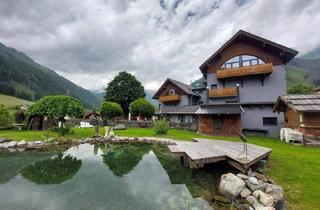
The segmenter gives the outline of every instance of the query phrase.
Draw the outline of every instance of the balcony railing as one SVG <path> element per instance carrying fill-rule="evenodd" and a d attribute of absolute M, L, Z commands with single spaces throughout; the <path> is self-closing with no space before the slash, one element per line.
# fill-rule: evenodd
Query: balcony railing
<path fill-rule="evenodd" d="M 226 69 L 220 69 L 216 71 L 217 78 L 221 79 L 223 78 L 238 77 L 251 75 L 268 74 L 272 73 L 272 63 L 268 63 L 266 64 L 262 64 L 249 66 L 245 66 L 236 68 Z"/>
<path fill-rule="evenodd" d="M 168 102 L 175 101 L 179 101 L 181 100 L 181 96 L 179 95 L 167 95 L 163 96 L 160 96 L 159 99 L 161 102 Z"/>
<path fill-rule="evenodd" d="M 237 88 L 235 87 L 228 87 L 230 88 L 225 88 L 213 89 L 209 90 L 209 97 L 232 97 L 237 96 Z"/>

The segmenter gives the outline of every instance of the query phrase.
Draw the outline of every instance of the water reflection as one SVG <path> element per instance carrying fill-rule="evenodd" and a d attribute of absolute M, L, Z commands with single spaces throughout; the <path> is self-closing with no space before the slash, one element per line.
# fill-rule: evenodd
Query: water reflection
<path fill-rule="evenodd" d="M 136 167 L 139 162 L 141 161 L 142 157 L 150 151 L 151 147 L 150 145 L 146 144 L 118 144 L 116 145 L 100 145 L 100 147 L 99 147 L 103 153 L 103 162 L 108 165 L 109 168 L 116 176 L 121 177 L 127 174 Z"/>
<path fill-rule="evenodd" d="M 4 152 L 0 152 L 0 185 L 5 183 L 7 182 L 19 174 L 21 170 L 29 165 L 34 163 L 34 162 L 49 158 L 57 154 L 58 153 L 57 151 L 43 152 L 18 152 L 16 153 L 8 152 L 2 151 Z"/>
<path fill-rule="evenodd" d="M 78 171 L 81 166 L 81 160 L 78 160 L 70 155 L 64 155 L 60 153 L 57 157 L 51 158 L 44 160 L 35 162 L 33 165 L 30 165 L 25 168 L 21 170 L 21 175 L 25 178 L 29 180 L 38 184 L 59 184 L 63 182 L 72 178 Z"/>
<path fill-rule="evenodd" d="M 88 144 L 84 144 L 79 146 L 70 148 L 62 154 L 58 153 L 36 161 L 28 165 L 22 165 L 18 174 L 5 183 L 0 184 L 0 203 L 1 209 L 87 209 L 109 209 L 113 210 L 124 209 L 160 209 L 210 209 L 211 196 L 214 190 L 217 179 L 210 173 L 204 170 L 192 174 L 187 166 L 180 165 L 179 159 L 172 157 L 166 146 L 143 144 L 121 144 L 93 146 Z M 15 166 L 16 156 L 7 157 L 11 164 Z M 1 171 L 10 171 L 10 166 L 1 167 Z"/>

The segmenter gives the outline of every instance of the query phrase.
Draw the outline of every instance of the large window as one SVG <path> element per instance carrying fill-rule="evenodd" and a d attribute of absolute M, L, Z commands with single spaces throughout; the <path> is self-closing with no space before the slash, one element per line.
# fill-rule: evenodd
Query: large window
<path fill-rule="evenodd" d="M 221 67 L 221 69 L 237 68 L 238 67 L 249 66 L 261 64 L 262 64 L 266 63 L 261 59 L 257 57 L 250 55 L 239 55 L 241 56 L 236 56 L 226 61 Z"/>
<path fill-rule="evenodd" d="M 266 126 L 276 126 L 278 125 L 277 118 L 278 117 L 263 117 L 263 125 Z"/>

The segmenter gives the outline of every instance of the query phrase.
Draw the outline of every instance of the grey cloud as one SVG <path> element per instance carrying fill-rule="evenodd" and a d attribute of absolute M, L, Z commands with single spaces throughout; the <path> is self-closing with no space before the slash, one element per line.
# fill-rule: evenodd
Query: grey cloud
<path fill-rule="evenodd" d="M 24 52 L 38 62 L 55 70 L 78 84 L 87 88 L 97 88 L 105 86 L 107 82 L 121 70 L 127 70 L 135 74 L 143 83 L 146 87 L 154 89 L 164 81 L 166 77 L 172 77 L 183 81 L 187 83 L 201 76 L 198 66 L 232 35 L 241 28 L 285 45 L 296 48 L 303 53 L 317 46 L 320 42 L 317 29 L 320 24 L 320 17 L 318 13 L 320 6 L 319 1 L 279 0 L 260 1 L 256 0 L 223 0 L 213 1 L 201 0 L 197 1 L 189 0 L 78 0 L 59 1 L 55 0 L 38 1 L 18 0 L 13 2 L 3 0 L 0 5 L 0 42 L 15 48 Z"/>

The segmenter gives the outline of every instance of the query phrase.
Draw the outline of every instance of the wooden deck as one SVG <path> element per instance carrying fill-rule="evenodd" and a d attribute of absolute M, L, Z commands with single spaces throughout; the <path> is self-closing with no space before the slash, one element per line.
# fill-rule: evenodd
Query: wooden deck
<path fill-rule="evenodd" d="M 176 145 L 170 145 L 169 148 L 171 152 L 175 155 L 180 157 L 184 157 L 188 162 L 191 168 L 200 168 L 205 166 L 203 165 L 220 161 L 225 161 L 232 166 L 243 172 L 245 172 L 254 164 L 270 155 L 271 149 L 250 144 L 247 144 L 247 156 L 244 150 L 243 142 L 236 142 L 216 140 L 194 139 L 194 142 L 184 142 L 176 141 Z"/>

